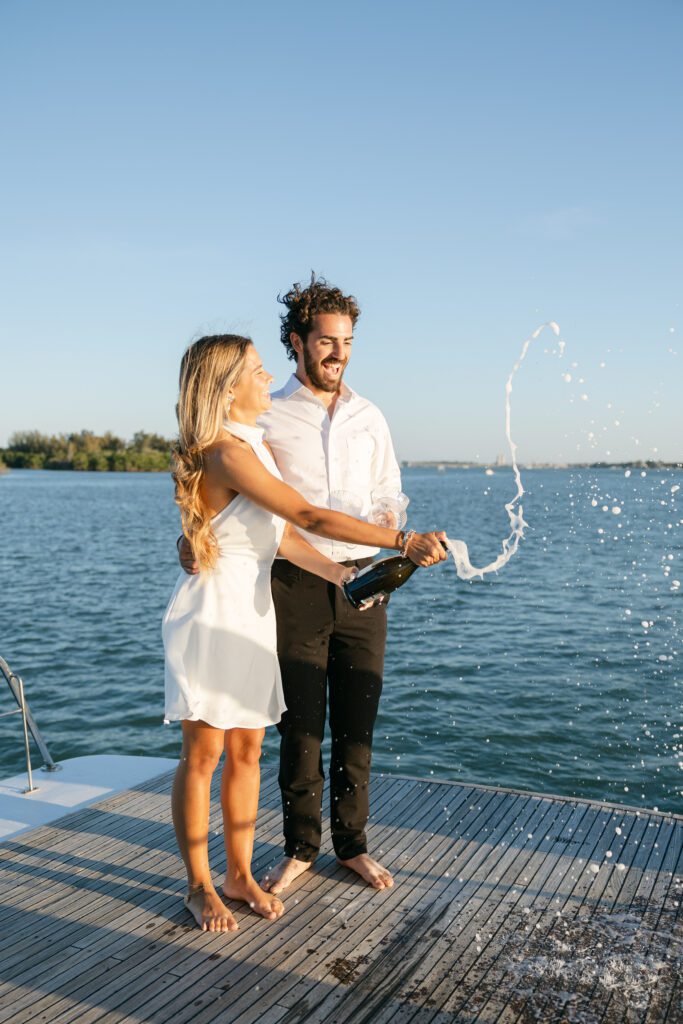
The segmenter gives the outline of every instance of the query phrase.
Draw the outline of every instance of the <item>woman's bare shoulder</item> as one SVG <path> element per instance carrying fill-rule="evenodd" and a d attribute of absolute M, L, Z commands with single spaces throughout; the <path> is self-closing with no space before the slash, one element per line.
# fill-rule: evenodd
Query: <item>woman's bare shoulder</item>
<path fill-rule="evenodd" d="M 243 465 L 245 459 L 256 458 L 251 447 L 248 443 L 233 435 L 221 438 L 205 449 L 204 454 L 204 464 L 207 471 L 226 469 L 238 463 Z"/>

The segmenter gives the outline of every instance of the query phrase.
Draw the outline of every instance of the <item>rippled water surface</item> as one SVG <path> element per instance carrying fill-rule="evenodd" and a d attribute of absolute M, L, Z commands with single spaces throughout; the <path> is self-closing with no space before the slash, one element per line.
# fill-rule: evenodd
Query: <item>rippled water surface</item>
<path fill-rule="evenodd" d="M 683 810 L 683 730 L 681 665 L 683 588 L 681 472 L 597 470 L 526 471 L 524 513 L 530 527 L 516 557 L 497 577 L 467 584 L 458 580 L 452 564 L 420 571 L 392 598 L 385 684 L 375 740 L 375 769 L 597 798 L 678 811 Z M 55 757 L 111 752 L 177 755 L 179 727 L 163 727 L 163 667 L 159 622 L 178 573 L 174 545 L 179 526 L 170 479 L 163 475 L 15 471 L 0 478 L 1 549 L 0 653 L 24 679 L 32 709 Z M 484 564 L 496 556 L 508 522 L 503 505 L 515 492 L 510 472 L 408 470 L 404 474 L 404 488 L 412 499 L 410 525 L 419 529 L 438 527 L 468 542 L 473 563 Z M 22 767 L 19 718 L 0 718 L 0 769 L 4 774 Z M 278 736 L 273 728 L 266 739 L 266 761 L 275 762 Z M 6 690 L 1 710 L 12 706 Z"/>

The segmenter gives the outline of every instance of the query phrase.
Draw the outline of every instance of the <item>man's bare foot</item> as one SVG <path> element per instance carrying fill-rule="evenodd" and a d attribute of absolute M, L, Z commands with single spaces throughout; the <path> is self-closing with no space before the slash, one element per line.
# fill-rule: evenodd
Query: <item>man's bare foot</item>
<path fill-rule="evenodd" d="M 266 892 L 262 889 L 253 877 L 248 877 L 224 882 L 222 890 L 226 898 L 246 902 L 254 912 L 271 921 L 276 921 L 284 912 L 284 905 L 277 897 Z"/>
<path fill-rule="evenodd" d="M 225 906 L 214 888 L 200 884 L 191 888 L 184 898 L 184 904 L 194 918 L 199 928 L 204 931 L 220 932 L 237 931 L 239 926 L 230 912 Z"/>
<path fill-rule="evenodd" d="M 261 884 L 264 890 L 273 894 L 281 892 L 290 886 L 296 878 L 312 866 L 312 862 L 304 861 L 289 857 L 285 857 L 280 863 L 266 874 Z"/>
<path fill-rule="evenodd" d="M 340 864 L 354 871 L 372 887 L 377 889 L 393 888 L 394 881 L 390 872 L 366 853 L 346 860 L 337 859 Z"/>

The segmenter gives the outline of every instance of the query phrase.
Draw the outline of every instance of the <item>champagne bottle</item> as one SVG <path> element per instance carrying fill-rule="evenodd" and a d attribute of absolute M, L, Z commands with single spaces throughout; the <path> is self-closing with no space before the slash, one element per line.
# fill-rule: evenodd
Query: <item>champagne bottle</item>
<path fill-rule="evenodd" d="M 383 598 L 406 583 L 419 566 L 408 557 L 403 555 L 394 555 L 371 563 L 362 569 L 351 579 L 345 582 L 342 586 L 345 596 L 354 607 L 359 608 L 365 602 Z M 448 545 L 441 540 L 442 547 L 448 552 Z"/>
<path fill-rule="evenodd" d="M 404 584 L 412 575 L 418 567 L 411 559 L 405 556 L 395 555 L 371 563 L 359 571 L 356 576 L 343 584 L 343 590 L 347 598 L 354 607 L 358 608 L 366 601 L 386 596 Z"/>

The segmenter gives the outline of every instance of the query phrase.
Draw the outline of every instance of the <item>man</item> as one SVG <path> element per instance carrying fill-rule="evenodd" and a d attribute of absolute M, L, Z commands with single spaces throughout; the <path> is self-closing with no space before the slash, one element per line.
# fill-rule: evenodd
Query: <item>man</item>
<path fill-rule="evenodd" d="M 378 890 L 393 886 L 391 873 L 368 854 L 366 841 L 372 738 L 382 685 L 387 610 L 382 604 L 360 613 L 350 606 L 340 590 L 280 559 L 273 565 L 272 584 L 278 627 L 278 650 L 287 710 L 279 726 L 281 735 L 280 782 L 283 804 L 285 859 L 264 878 L 263 887 L 278 894 L 313 864 L 320 847 L 324 774 L 321 751 L 329 693 L 331 835 L 337 859 Z M 280 300 L 287 310 L 281 317 L 281 341 L 297 368 L 284 387 L 272 395 L 272 407 L 261 419 L 283 478 L 314 504 L 340 509 L 354 515 L 367 517 L 372 505 L 371 494 L 396 496 L 401 490 L 400 474 L 387 425 L 378 408 L 352 391 L 342 380 L 352 351 L 354 325 L 361 313 L 355 299 L 313 275 L 307 288 L 297 284 Z M 306 534 L 306 539 L 333 560 L 361 567 L 371 561 L 376 549 L 350 546 Z"/>

